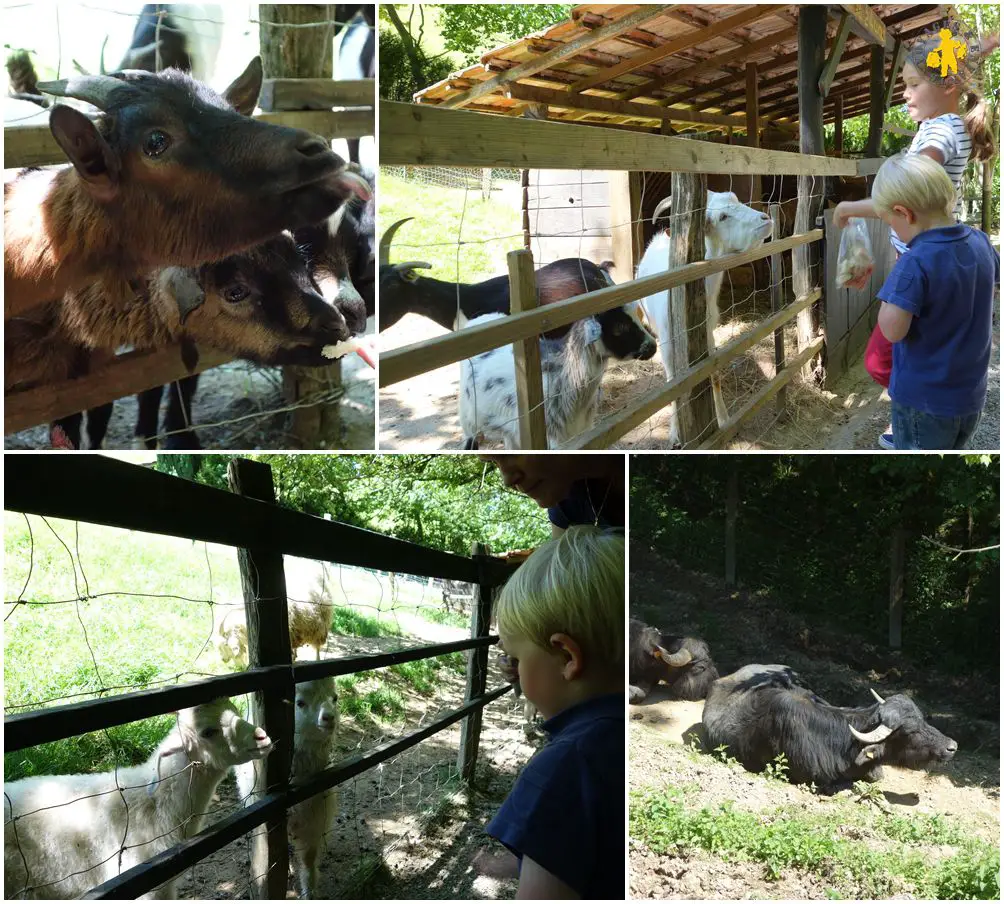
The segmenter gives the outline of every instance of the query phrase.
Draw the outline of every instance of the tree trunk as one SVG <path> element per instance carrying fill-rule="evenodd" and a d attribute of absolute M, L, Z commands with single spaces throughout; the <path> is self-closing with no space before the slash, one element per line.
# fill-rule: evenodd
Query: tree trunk
<path fill-rule="evenodd" d="M 425 81 L 423 62 L 418 49 L 410 33 L 401 20 L 393 4 L 387 4 L 383 7 L 400 37 L 413 74 L 415 85 L 423 85 Z"/>
<path fill-rule="evenodd" d="M 335 30 L 335 5 L 259 5 L 260 31 L 260 48 L 265 78 L 333 78 L 332 42 Z M 341 364 L 337 362 L 329 366 L 316 368 L 284 367 L 283 384 L 287 402 L 296 405 L 314 398 L 325 397 L 324 401 L 295 408 L 292 413 L 292 433 L 299 448 L 340 448 L 342 444 L 340 412 Z M 315 27 L 285 27 L 311 24 L 318 23 Z"/>

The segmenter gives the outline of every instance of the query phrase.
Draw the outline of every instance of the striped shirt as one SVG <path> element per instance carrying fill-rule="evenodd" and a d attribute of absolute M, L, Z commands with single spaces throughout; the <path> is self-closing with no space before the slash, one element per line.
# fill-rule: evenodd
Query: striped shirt
<path fill-rule="evenodd" d="M 963 120 L 958 114 L 949 113 L 922 122 L 908 150 L 909 154 L 915 154 L 929 147 L 937 149 L 943 157 L 943 165 L 955 189 L 956 195 L 955 215 L 956 221 L 961 221 L 962 205 L 961 181 L 972 147 L 972 142 Z M 899 255 L 907 251 L 907 244 L 901 241 L 893 230 L 890 235 L 893 246 Z"/>

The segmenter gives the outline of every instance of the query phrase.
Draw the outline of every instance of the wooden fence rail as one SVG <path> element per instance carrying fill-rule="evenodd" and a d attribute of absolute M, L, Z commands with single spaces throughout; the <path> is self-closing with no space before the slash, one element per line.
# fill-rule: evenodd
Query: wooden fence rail
<path fill-rule="evenodd" d="M 256 692 L 265 721 L 258 721 L 278 744 L 291 745 L 291 731 L 283 703 L 292 685 L 326 676 L 344 675 L 462 651 L 472 650 L 465 701 L 457 709 L 424 728 L 338 763 L 301 784 L 292 787 L 284 775 L 270 775 L 264 799 L 212 825 L 195 836 L 89 891 L 87 898 L 117 898 L 144 894 L 220 848 L 264 824 L 271 830 L 253 836 L 252 885 L 260 891 L 284 895 L 286 879 L 285 810 L 395 756 L 460 720 L 465 720 L 458 760 L 464 780 L 472 781 L 479 743 L 482 708 L 508 691 L 507 685 L 486 693 L 488 647 L 499 640 L 488 632 L 492 592 L 519 567 L 476 550 L 470 558 L 433 550 L 366 530 L 281 508 L 275 503 L 219 490 L 100 456 L 10 455 L 7 460 L 5 509 L 227 544 L 247 551 L 241 571 L 267 566 L 264 556 L 277 557 L 269 598 L 279 597 L 282 607 L 269 607 L 268 619 L 286 619 L 285 584 L 281 556 L 285 554 L 386 571 L 475 583 L 478 588 L 471 639 L 308 663 L 291 663 L 288 648 L 280 650 L 264 635 L 269 626 L 254 631 L 260 608 L 258 594 L 245 595 L 252 667 L 245 673 L 5 716 L 5 753 L 241 693 Z M 233 488 L 270 500 L 271 473 L 267 465 L 235 459 L 231 466 Z"/>

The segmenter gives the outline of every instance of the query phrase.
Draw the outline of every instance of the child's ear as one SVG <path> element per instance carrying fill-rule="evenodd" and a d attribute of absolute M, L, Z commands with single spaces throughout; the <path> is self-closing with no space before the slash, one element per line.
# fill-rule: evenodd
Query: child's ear
<path fill-rule="evenodd" d="M 913 224 L 916 220 L 916 216 L 913 211 L 901 205 L 894 205 L 892 209 L 894 213 L 896 213 L 903 217 L 909 224 Z"/>
<path fill-rule="evenodd" d="M 575 639 L 564 633 L 555 633 L 548 639 L 553 651 L 563 657 L 562 676 L 565 680 L 573 680 L 581 677 L 584 667 L 584 660 L 581 648 Z"/>

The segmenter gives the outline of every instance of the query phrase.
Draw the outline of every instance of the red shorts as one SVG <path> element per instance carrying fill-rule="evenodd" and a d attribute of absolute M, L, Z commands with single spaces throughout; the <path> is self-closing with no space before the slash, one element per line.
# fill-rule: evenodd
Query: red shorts
<path fill-rule="evenodd" d="M 876 325 L 865 350 L 864 363 L 866 370 L 875 381 L 884 387 L 888 388 L 891 376 L 893 357 L 892 343 L 884 337 L 878 325 Z"/>

